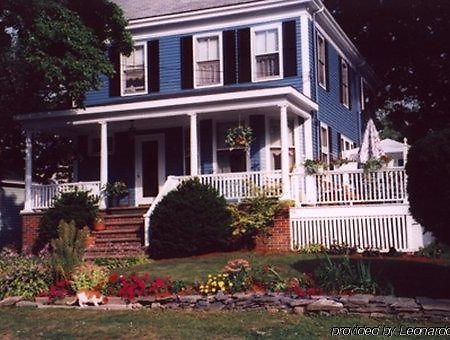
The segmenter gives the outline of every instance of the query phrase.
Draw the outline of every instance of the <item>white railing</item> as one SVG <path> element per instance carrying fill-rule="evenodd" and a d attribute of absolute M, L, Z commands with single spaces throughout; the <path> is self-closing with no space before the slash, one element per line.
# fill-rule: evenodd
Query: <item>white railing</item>
<path fill-rule="evenodd" d="M 228 200 L 240 200 L 253 197 L 262 191 L 269 197 L 278 197 L 282 194 L 281 171 L 274 171 L 270 172 L 247 172 L 235 173 L 213 174 L 195 176 L 203 184 L 209 185 L 215 189 Z M 192 178 L 191 176 L 184 176 L 181 180 Z"/>
<path fill-rule="evenodd" d="M 379 250 L 384 252 L 393 247 L 398 251 L 405 252 L 413 252 L 424 246 L 424 240 L 421 226 L 415 223 L 409 212 L 409 206 L 404 204 L 392 204 L 394 205 L 377 206 L 316 207 L 291 209 L 290 215 L 291 231 L 291 246 L 294 251 L 312 244 L 319 244 L 328 248 L 334 244 L 340 245 L 344 244 L 359 250 L 370 249 Z"/>
<path fill-rule="evenodd" d="M 312 186 L 306 186 L 305 189 L 299 188 L 294 190 L 301 191 L 304 197 L 308 195 L 305 190 L 314 191 L 313 195 L 315 204 L 343 204 L 364 203 L 400 203 L 407 202 L 407 178 L 405 170 L 402 166 L 398 168 L 386 168 L 373 172 L 366 172 L 361 169 L 355 170 L 345 170 L 327 171 L 323 173 L 309 176 L 313 178 Z"/>
<path fill-rule="evenodd" d="M 83 182 L 75 183 L 55 184 L 45 185 L 33 184 L 31 187 L 31 209 L 47 209 L 52 207 L 54 199 L 59 193 L 69 192 L 73 191 L 77 189 L 83 191 L 89 191 L 93 195 L 99 196 L 101 192 L 101 187 L 100 182 L 96 181 L 97 182 Z"/>

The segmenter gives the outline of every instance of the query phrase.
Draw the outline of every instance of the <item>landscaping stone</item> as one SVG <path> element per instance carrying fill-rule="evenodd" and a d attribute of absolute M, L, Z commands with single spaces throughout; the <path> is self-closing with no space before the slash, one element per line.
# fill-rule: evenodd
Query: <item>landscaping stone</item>
<path fill-rule="evenodd" d="M 185 303 L 194 304 L 196 303 L 203 298 L 201 295 L 187 295 L 185 296 L 179 296 L 178 298 L 180 302 Z"/>
<path fill-rule="evenodd" d="M 303 306 L 305 306 L 314 302 L 316 300 L 306 299 L 296 299 L 292 301 L 288 304 L 292 307 Z"/>
<path fill-rule="evenodd" d="M 393 303 L 397 302 L 398 298 L 394 296 L 374 296 L 371 300 L 371 302 L 384 304 L 389 305 Z"/>
<path fill-rule="evenodd" d="M 294 307 L 293 312 L 298 315 L 303 315 L 305 312 L 305 308 L 303 307 Z"/>
<path fill-rule="evenodd" d="M 307 305 L 306 308 L 307 311 L 319 311 L 317 312 L 324 311 L 328 311 L 326 312 L 334 311 L 338 311 L 342 310 L 344 306 L 343 305 L 342 303 L 327 299 L 320 299 L 318 300 L 313 302 Z"/>
<path fill-rule="evenodd" d="M 126 305 L 126 301 L 125 301 L 120 297 L 108 297 L 108 305 Z"/>
<path fill-rule="evenodd" d="M 82 307 L 76 306 L 60 305 L 42 304 L 36 304 L 35 308 L 36 307 L 39 309 L 75 309 L 79 309 Z M 93 308 L 97 308 L 99 307 L 95 307 Z"/>
<path fill-rule="evenodd" d="M 38 307 L 38 303 L 32 301 L 23 300 L 18 302 L 14 305 L 17 307 Z"/>
<path fill-rule="evenodd" d="M 15 305 L 19 302 L 23 300 L 23 298 L 21 297 L 17 297 L 17 296 L 15 297 L 8 297 L 0 301 L 0 307 L 14 306 Z"/>
<path fill-rule="evenodd" d="M 406 312 L 415 312 L 420 310 L 420 307 L 413 298 L 397 298 L 397 301 L 389 305 L 397 311 Z"/>
<path fill-rule="evenodd" d="M 162 309 L 162 307 L 161 303 L 157 302 L 155 302 L 151 304 L 151 309 Z"/>
<path fill-rule="evenodd" d="M 357 294 L 356 295 L 350 296 L 348 297 L 348 301 L 350 304 L 359 305 L 365 305 L 369 304 L 369 301 L 375 296 L 371 295 Z"/>
<path fill-rule="evenodd" d="M 254 294 L 252 293 L 236 293 L 232 295 L 232 298 L 240 300 L 247 300 L 253 298 Z"/>
<path fill-rule="evenodd" d="M 420 304 L 425 311 L 429 311 L 432 310 L 450 312 L 450 300 L 448 299 L 434 299 L 423 297 L 418 297 L 417 299 L 416 297 L 416 302 Z"/>
<path fill-rule="evenodd" d="M 49 298 L 47 297 L 36 297 L 35 300 L 36 303 L 41 304 L 49 304 L 51 302 Z"/>

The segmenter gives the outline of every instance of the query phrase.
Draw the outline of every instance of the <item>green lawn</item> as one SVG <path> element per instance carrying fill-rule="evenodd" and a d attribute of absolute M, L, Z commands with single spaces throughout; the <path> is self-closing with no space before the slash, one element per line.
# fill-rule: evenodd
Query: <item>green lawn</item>
<path fill-rule="evenodd" d="M 173 279 L 186 281 L 192 283 L 204 280 L 207 274 L 212 274 L 220 272 L 227 262 L 232 259 L 241 258 L 248 259 L 253 267 L 257 267 L 267 264 L 274 265 L 280 269 L 280 274 L 285 278 L 295 277 L 301 272 L 313 272 L 325 255 L 309 255 L 292 253 L 280 254 L 266 254 L 251 252 L 235 252 L 233 253 L 220 253 L 188 258 L 153 261 L 148 264 L 134 267 L 121 271 L 125 273 L 149 273 L 152 277 L 159 276 L 165 277 L 169 276 Z M 450 291 L 447 286 L 450 279 L 450 262 L 425 263 L 407 258 L 387 257 L 383 258 L 363 258 L 370 262 L 373 275 L 384 288 L 386 294 L 391 293 L 391 286 L 397 296 L 407 296 L 411 297 L 424 296 L 439 298 L 450 298 Z"/>
<path fill-rule="evenodd" d="M 4 339 L 19 338 L 35 338 L 58 339 L 85 338 L 107 339 L 116 338 L 181 339 L 254 339 L 258 338 L 277 339 L 293 339 L 330 338 L 331 327 L 348 326 L 365 326 L 376 327 L 380 326 L 397 327 L 398 331 L 400 326 L 445 326 L 424 321 L 419 323 L 385 319 L 377 319 L 351 316 L 331 317 L 310 317 L 287 314 L 281 312 L 272 314 L 264 311 L 205 313 L 141 310 L 137 311 L 119 312 L 67 310 L 43 310 L 20 308 L 2 308 L 0 312 L 0 338 Z M 356 337 L 351 337 L 355 339 L 363 339 Z"/>

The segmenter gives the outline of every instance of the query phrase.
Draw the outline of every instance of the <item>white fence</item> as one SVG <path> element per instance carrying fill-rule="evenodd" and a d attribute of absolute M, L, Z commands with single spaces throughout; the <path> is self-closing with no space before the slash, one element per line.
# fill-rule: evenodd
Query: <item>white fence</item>
<path fill-rule="evenodd" d="M 355 170 L 347 170 L 327 171 L 323 173 L 305 177 L 310 179 L 310 186 L 306 185 L 304 188 L 298 187 L 294 189 L 294 195 L 303 190 L 309 190 L 310 192 L 302 192 L 301 197 L 303 197 L 302 203 L 305 203 L 305 197 L 313 197 L 310 203 L 321 205 L 322 204 L 343 204 L 364 203 L 402 203 L 407 202 L 407 178 L 405 170 L 402 166 L 398 168 L 386 168 L 373 172 L 365 172 L 361 169 Z M 301 175 L 293 175 L 291 179 L 295 180 L 299 183 L 303 183 Z"/>
<path fill-rule="evenodd" d="M 201 183 L 209 185 L 215 189 L 228 200 L 239 200 L 256 196 L 259 192 L 263 191 L 269 197 L 278 197 L 282 194 L 281 171 L 274 171 L 270 172 L 249 172 L 201 175 L 197 176 Z M 190 176 L 182 177 L 182 179 L 192 178 Z"/>
<path fill-rule="evenodd" d="M 290 221 L 291 225 L 291 248 L 295 250 L 313 244 L 320 244 L 328 248 L 334 244 L 340 245 L 344 244 L 361 250 L 369 248 L 387 252 L 393 246 L 397 251 L 408 252 L 413 252 L 424 246 L 422 229 L 409 214 L 409 206 L 404 204 L 383 205 L 334 207 L 316 207 L 291 209 Z"/>
<path fill-rule="evenodd" d="M 101 192 L 101 187 L 100 182 L 81 182 L 77 183 L 57 184 L 44 185 L 33 184 L 31 188 L 31 209 L 47 209 L 53 206 L 53 201 L 56 196 L 60 193 L 68 192 L 73 191 L 77 189 L 83 191 L 89 191 L 93 195 L 99 196 Z"/>

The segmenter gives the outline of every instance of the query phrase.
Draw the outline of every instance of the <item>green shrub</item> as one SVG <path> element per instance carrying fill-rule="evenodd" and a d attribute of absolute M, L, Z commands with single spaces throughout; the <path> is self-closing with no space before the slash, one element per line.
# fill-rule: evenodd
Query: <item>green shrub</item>
<path fill-rule="evenodd" d="M 0 254 L 0 300 L 6 297 L 13 296 L 21 296 L 27 298 L 31 298 L 36 296 L 43 292 L 47 291 L 51 278 L 50 272 L 44 261 L 40 258 L 23 256 L 9 251 L 5 251 Z"/>
<path fill-rule="evenodd" d="M 86 249 L 86 241 L 89 231 L 85 229 L 80 230 L 75 225 L 74 221 L 68 223 L 63 220 L 62 219 L 58 227 L 58 238 L 51 240 L 51 254 L 50 261 L 55 280 L 62 279 L 68 280 L 75 267 L 81 263 Z"/>
<path fill-rule="evenodd" d="M 218 195 L 217 191 L 210 187 L 202 184 L 196 179 L 186 181 L 179 185 L 177 190 L 171 192 L 163 198 L 161 202 L 157 205 L 151 218 L 150 251 L 151 257 L 157 259 L 163 258 L 182 257 L 197 255 L 218 251 L 226 250 L 231 234 L 231 217 L 224 198 Z"/>
<path fill-rule="evenodd" d="M 412 146 L 409 152 L 406 168 L 408 179 L 408 192 L 411 212 L 413 216 L 426 230 L 431 231 L 438 240 L 450 245 L 450 229 L 448 223 L 450 219 L 450 149 L 450 128 L 436 133 L 432 133 L 418 141 Z"/>
<path fill-rule="evenodd" d="M 108 268 L 110 270 L 133 267 L 140 265 L 147 264 L 151 262 L 152 261 L 145 256 L 135 256 L 137 257 L 121 258 L 98 258 L 93 261 L 97 265 Z"/>
<path fill-rule="evenodd" d="M 444 253 L 448 252 L 448 247 L 447 247 L 443 244 L 437 242 L 433 242 L 423 248 L 420 248 L 416 255 L 435 259 L 441 258 L 441 257 Z"/>
<path fill-rule="evenodd" d="M 349 258 L 346 256 L 338 260 L 332 260 L 327 256 L 325 257 L 315 271 L 316 282 L 328 292 L 342 293 L 346 292 L 359 293 L 366 293 L 375 294 L 380 290 L 372 275 L 370 265 L 368 262 L 362 261 L 357 261 L 356 265 L 352 264 Z"/>
<path fill-rule="evenodd" d="M 72 277 L 71 287 L 73 291 L 78 292 L 81 290 L 98 290 L 102 291 L 106 286 L 108 282 L 108 276 L 109 272 L 106 268 L 93 264 L 86 263 L 76 267 Z"/>
<path fill-rule="evenodd" d="M 92 227 L 98 215 L 98 206 L 99 198 L 95 196 L 90 195 L 89 192 L 81 191 L 74 191 L 60 194 L 54 201 L 54 206 L 46 211 L 42 217 L 39 227 L 39 233 L 38 240 L 35 247 L 35 251 L 41 249 L 53 239 L 58 238 L 57 229 L 61 219 L 67 222 L 74 221 L 76 227 L 82 229 L 85 227 Z"/>
<path fill-rule="evenodd" d="M 274 266 L 268 265 L 258 268 L 254 269 L 252 273 L 254 283 L 260 285 L 270 292 L 277 292 L 284 291 L 287 287 L 287 281 L 282 276 L 280 272 L 281 269 Z"/>

